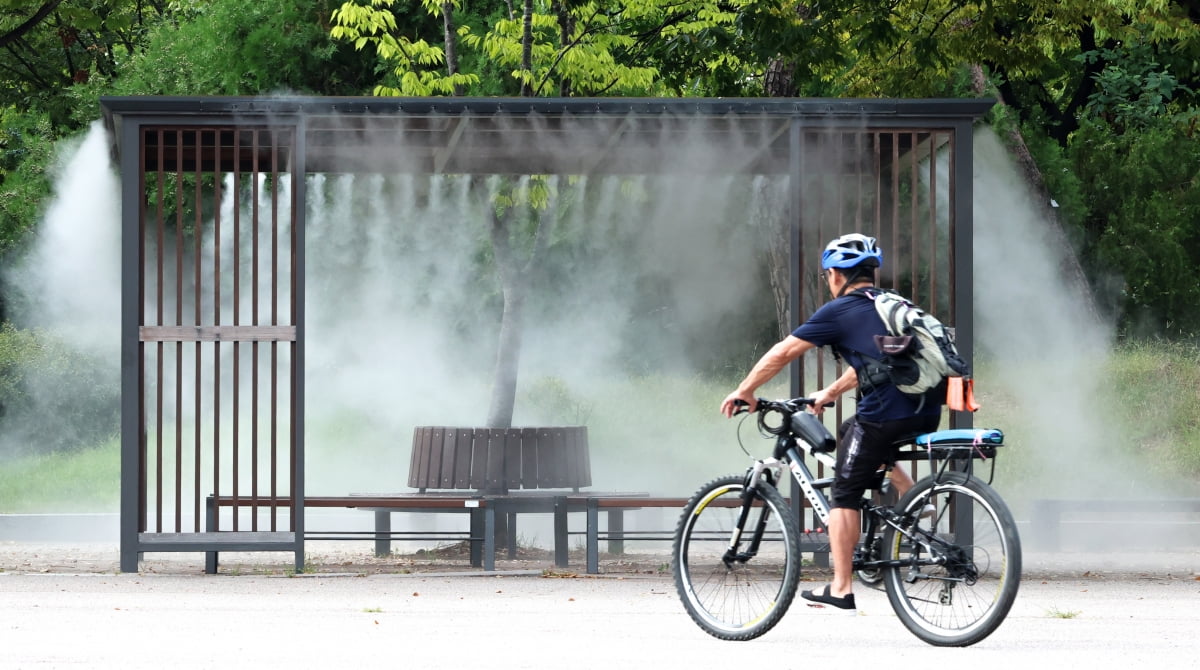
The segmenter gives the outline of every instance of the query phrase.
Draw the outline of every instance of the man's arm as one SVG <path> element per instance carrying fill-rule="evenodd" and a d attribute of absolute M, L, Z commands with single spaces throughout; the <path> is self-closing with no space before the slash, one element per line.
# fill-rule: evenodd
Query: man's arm
<path fill-rule="evenodd" d="M 858 383 L 857 371 L 848 365 L 843 374 L 836 380 L 823 389 L 819 390 L 812 394 L 813 401 L 812 410 L 819 415 L 824 411 L 826 404 L 837 402 L 842 394 L 857 387 Z"/>
<path fill-rule="evenodd" d="M 775 345 L 761 357 L 738 387 L 722 402 L 721 411 L 726 417 L 731 417 L 735 409 L 734 400 L 746 401 L 751 410 L 755 409 L 756 402 L 754 394 L 757 389 L 771 379 L 790 363 L 814 347 L 812 343 L 790 335 Z"/>

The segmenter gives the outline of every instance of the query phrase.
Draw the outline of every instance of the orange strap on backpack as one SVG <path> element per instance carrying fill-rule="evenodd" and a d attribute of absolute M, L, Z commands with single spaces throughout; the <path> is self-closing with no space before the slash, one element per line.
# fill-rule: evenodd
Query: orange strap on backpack
<path fill-rule="evenodd" d="M 973 388 L 973 379 L 960 377 L 948 377 L 946 405 L 952 410 L 973 412 L 981 408 L 975 398 Z"/>

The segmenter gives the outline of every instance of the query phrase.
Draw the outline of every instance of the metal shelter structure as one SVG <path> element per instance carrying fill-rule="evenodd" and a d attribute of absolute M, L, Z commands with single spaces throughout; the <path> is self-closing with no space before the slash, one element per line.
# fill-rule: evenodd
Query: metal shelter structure
<path fill-rule="evenodd" d="M 790 179 L 786 210 L 791 315 L 800 315 L 821 300 L 813 259 L 828 237 L 856 230 L 879 236 L 893 259 L 880 283 L 906 291 L 957 328 L 959 349 L 969 360 L 972 352 L 972 124 L 994 104 L 987 100 L 719 99 L 221 98 L 119 97 L 100 100 L 122 176 L 122 395 L 121 570 L 134 572 L 143 551 L 295 551 L 298 570 L 304 563 L 305 244 L 306 179 L 319 173 L 568 175 L 670 173 L 780 175 Z M 822 383 L 835 371 L 821 358 L 792 367 L 792 392 L 801 394 L 807 380 Z M 204 516 L 204 499 L 224 495 L 235 501 L 230 528 Z M 701 144 L 722 158 L 715 162 L 693 161 L 688 150 Z M 201 231 L 233 243 L 205 245 Z M 952 419 L 959 426 L 969 425 L 969 415 Z"/>

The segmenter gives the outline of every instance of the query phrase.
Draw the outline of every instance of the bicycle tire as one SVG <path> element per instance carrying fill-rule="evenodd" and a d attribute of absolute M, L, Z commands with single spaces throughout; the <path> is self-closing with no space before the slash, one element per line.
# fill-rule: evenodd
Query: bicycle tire
<path fill-rule="evenodd" d="M 886 569 L 885 588 L 894 611 L 907 628 L 923 641 L 936 646 L 969 646 L 987 638 L 1004 620 L 1017 596 L 1021 571 L 1021 548 L 1015 522 L 1006 504 L 994 489 L 982 481 L 955 472 L 942 474 L 937 482 L 928 477 L 913 487 L 895 506 L 897 512 L 916 517 L 916 511 L 931 503 L 937 510 L 931 519 L 918 521 L 919 532 L 930 546 L 911 540 L 891 526 L 886 528 L 883 537 L 884 559 L 904 561 L 909 564 Z M 945 557 L 947 561 L 938 565 L 916 565 L 916 561 L 928 559 L 936 554 Z M 971 514 L 969 526 L 963 523 L 966 510 Z M 960 535 L 969 545 L 959 544 Z"/>
<path fill-rule="evenodd" d="M 733 536 L 745 487 L 745 476 L 728 476 L 706 483 L 689 499 L 678 524 L 673 545 L 672 566 L 677 593 L 693 621 L 709 634 L 722 640 L 743 641 L 759 637 L 775 626 L 787 611 L 795 596 L 799 578 L 800 557 L 794 518 L 786 502 L 775 488 L 762 482 L 756 488 L 758 501 L 740 537 L 739 546 L 746 549 L 761 512 L 767 513 L 767 526 L 757 554 L 743 561 L 734 560 L 727 565 L 723 558 Z"/>

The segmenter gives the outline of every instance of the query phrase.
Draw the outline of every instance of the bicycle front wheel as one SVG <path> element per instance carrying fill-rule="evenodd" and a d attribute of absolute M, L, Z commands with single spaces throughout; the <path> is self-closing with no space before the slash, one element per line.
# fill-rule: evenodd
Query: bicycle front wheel
<path fill-rule="evenodd" d="M 915 519 L 925 504 L 934 505 L 935 513 L 931 518 L 920 519 L 907 535 L 889 526 L 883 536 L 883 558 L 901 563 L 886 570 L 883 580 L 893 609 L 907 628 L 923 641 L 936 646 L 969 646 L 989 636 L 1003 621 L 1016 598 L 1021 572 L 1021 549 L 1015 523 L 1006 504 L 990 485 L 961 473 L 945 473 L 938 482 L 928 478 L 917 484 L 896 504 L 896 511 Z"/>
<path fill-rule="evenodd" d="M 704 631 L 719 639 L 741 641 L 753 639 L 767 632 L 783 617 L 795 596 L 799 575 L 799 555 L 795 522 L 787 503 L 774 487 L 762 482 L 755 489 L 755 497 L 743 524 L 739 525 L 745 488 L 745 477 L 730 476 L 705 484 L 688 502 L 679 521 L 673 547 L 672 565 L 677 592 L 690 616 Z"/>

